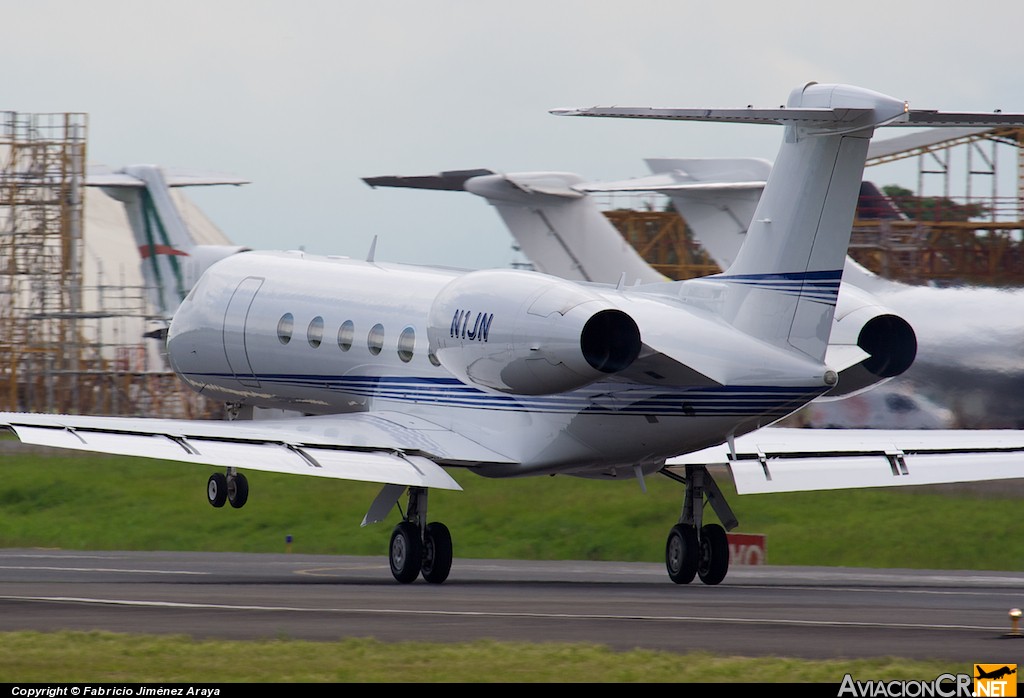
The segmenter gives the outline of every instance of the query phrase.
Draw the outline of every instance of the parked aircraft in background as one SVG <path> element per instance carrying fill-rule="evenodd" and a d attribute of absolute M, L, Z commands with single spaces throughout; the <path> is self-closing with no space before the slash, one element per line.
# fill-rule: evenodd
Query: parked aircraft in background
<path fill-rule="evenodd" d="M 243 246 L 197 244 L 178 208 L 171 197 L 170 188 L 188 186 L 235 185 L 247 184 L 248 180 L 227 174 L 164 168 L 152 165 L 137 165 L 116 169 L 98 166 L 90 167 L 86 177 L 86 186 L 100 187 L 107 195 L 123 203 L 142 260 L 141 269 L 153 309 L 168 322 L 188 292 L 209 266 L 223 258 L 250 249 Z"/>
<path fill-rule="evenodd" d="M 168 359 L 183 381 L 202 394 L 229 403 L 238 419 L 224 422 L 0 413 L 0 421 L 27 443 L 151 457 L 226 467 L 206 481 L 210 504 L 243 506 L 249 494 L 243 468 L 382 483 L 363 523 L 382 521 L 408 491 L 407 505 L 391 535 L 389 562 L 396 581 L 444 582 L 452 565 L 452 538 L 446 526 L 427 518 L 429 488 L 462 489 L 443 467 L 458 466 L 491 478 L 543 475 L 640 479 L 658 471 L 685 483 L 684 506 L 666 541 L 666 570 L 676 583 L 721 583 L 730 563 L 725 531 L 737 521 L 705 465 L 727 462 L 740 492 L 857 487 L 1020 477 L 1024 437 L 1022 432 L 818 432 L 811 430 L 759 430 L 836 387 L 843 374 L 865 362 L 864 349 L 832 350 L 833 315 L 868 143 L 877 126 L 958 123 L 1024 124 L 1024 115 L 913 112 L 900 100 L 852 86 L 810 84 L 792 91 L 787 108 L 719 110 L 594 109 L 561 113 L 784 125 L 784 142 L 741 252 L 725 273 L 702 279 L 633 285 L 584 283 L 524 270 L 459 271 L 394 264 L 291 252 L 245 252 L 227 255 L 206 270 L 173 315 L 167 338 Z M 293 411 L 301 416 L 247 422 L 256 407 Z M 706 502 L 723 524 L 703 520 Z M 877 316 L 859 315 L 865 327 Z"/>
<path fill-rule="evenodd" d="M 925 398 L 951 410 L 958 426 L 974 427 L 1017 428 L 1024 426 L 1024 347 L 1024 289 L 974 286 L 939 287 L 907 284 L 881 278 L 848 257 L 844 269 L 840 306 L 849 287 L 863 290 L 892 312 L 908 321 L 917 334 L 918 351 L 915 361 L 900 378 L 901 386 L 892 386 L 896 392 L 920 391 Z M 699 241 L 721 267 L 725 269 L 738 254 L 754 214 L 747 199 L 739 199 L 732 188 L 740 184 L 746 193 L 758 199 L 771 166 L 763 160 L 664 159 L 647 159 L 653 176 L 597 185 L 586 191 L 613 191 L 618 190 L 657 191 L 668 195 Z M 869 182 L 862 183 L 862 205 L 869 201 L 864 217 L 898 217 L 900 212 L 885 205 L 885 201 Z M 879 150 L 888 149 L 886 140 L 871 144 Z M 748 174 L 756 169 L 764 173 L 760 181 Z M 862 419 L 853 426 L 872 426 Z M 840 406 L 829 406 L 834 418 Z M 855 420 L 856 411 L 849 413 L 848 420 Z"/>

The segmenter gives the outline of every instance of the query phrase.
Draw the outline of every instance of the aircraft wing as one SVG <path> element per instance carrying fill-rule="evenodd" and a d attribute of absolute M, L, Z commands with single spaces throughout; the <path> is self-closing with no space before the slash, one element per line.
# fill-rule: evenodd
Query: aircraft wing
<path fill-rule="evenodd" d="M 669 459 L 667 463 L 670 470 L 685 465 L 726 465 L 731 469 L 739 494 L 745 494 L 931 484 L 1024 478 L 1024 430 L 843 430 L 778 428 L 770 427 L 736 438 L 734 454 L 726 444 Z"/>
<path fill-rule="evenodd" d="M 213 421 L 0 413 L 0 427 L 9 426 L 24 443 L 80 450 L 163 459 L 225 467 L 410 486 L 457 490 L 462 489 L 438 463 L 470 465 L 482 462 L 512 462 L 505 457 L 461 435 L 421 419 L 396 412 L 382 412 L 371 415 L 363 413 L 261 420 Z"/>

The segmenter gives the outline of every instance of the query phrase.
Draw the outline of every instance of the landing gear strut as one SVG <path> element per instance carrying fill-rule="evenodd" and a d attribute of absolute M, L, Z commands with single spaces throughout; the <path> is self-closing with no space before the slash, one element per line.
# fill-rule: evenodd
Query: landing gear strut
<path fill-rule="evenodd" d="M 449 574 L 452 562 L 453 550 L 450 532 L 444 524 L 436 522 L 426 524 L 427 498 L 427 488 L 411 487 L 409 491 L 408 505 L 402 521 L 393 529 L 389 549 L 389 564 L 394 578 L 401 583 L 412 583 L 421 573 L 425 581 L 437 584 L 444 582 Z"/>
<path fill-rule="evenodd" d="M 673 479 L 685 483 L 686 490 L 682 512 L 678 522 L 670 531 L 666 544 L 665 561 L 670 580 L 678 584 L 688 584 L 697 576 L 706 585 L 716 585 L 726 577 L 729 565 L 729 549 L 725 528 L 732 529 L 737 525 L 737 521 L 714 480 L 704 466 L 686 466 L 686 476 L 683 478 L 667 470 L 661 471 Z M 717 524 L 703 524 L 703 509 L 705 496 L 724 526 Z"/>

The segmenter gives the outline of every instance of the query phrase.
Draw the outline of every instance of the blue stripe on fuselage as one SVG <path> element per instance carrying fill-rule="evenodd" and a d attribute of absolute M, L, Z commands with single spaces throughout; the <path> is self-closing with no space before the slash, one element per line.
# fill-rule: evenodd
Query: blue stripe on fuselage
<path fill-rule="evenodd" d="M 485 391 L 450 378 L 308 375 L 304 374 L 258 374 L 254 378 L 267 387 L 314 389 L 368 398 L 437 406 L 466 407 L 477 409 L 574 413 L 591 410 L 613 413 L 659 415 L 726 416 L 750 416 L 786 413 L 820 395 L 828 387 L 726 386 L 707 388 L 665 388 L 607 383 L 596 384 L 569 393 L 541 396 L 508 395 Z M 197 382 L 235 378 L 230 374 L 191 374 Z"/>

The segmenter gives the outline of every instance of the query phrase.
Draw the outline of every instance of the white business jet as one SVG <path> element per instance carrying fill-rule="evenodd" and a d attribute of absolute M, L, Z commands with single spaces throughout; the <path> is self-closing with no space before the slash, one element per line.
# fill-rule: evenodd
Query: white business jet
<path fill-rule="evenodd" d="M 441 583 L 449 576 L 453 547 L 449 530 L 426 515 L 429 489 L 462 489 L 444 468 L 458 466 L 492 478 L 558 474 L 600 478 L 644 477 L 660 471 L 685 483 L 684 508 L 666 543 L 667 574 L 677 583 L 723 581 L 730 563 L 725 531 L 737 522 L 706 466 L 721 461 L 730 467 L 740 492 L 855 487 L 1020 477 L 1024 472 L 1024 434 L 1017 432 L 864 432 L 759 431 L 836 386 L 849 361 L 863 361 L 862 354 L 827 353 L 838 290 L 869 138 L 884 125 L 1024 124 L 1024 115 L 950 114 L 910 111 L 905 102 L 857 87 L 810 84 L 794 90 L 785 109 L 706 110 L 599 108 L 560 113 L 784 125 L 782 147 L 740 254 L 725 273 L 698 280 L 633 284 L 583 283 L 523 270 L 455 271 L 344 258 L 317 257 L 298 252 L 244 252 L 228 255 L 208 268 L 175 312 L 166 341 L 173 370 L 195 391 L 232 405 L 240 417 L 257 407 L 294 411 L 303 416 L 267 420 L 214 422 L 1 413 L 0 417 L 24 442 L 222 466 L 206 483 L 210 504 L 241 506 L 249 496 L 244 468 L 382 483 L 363 523 L 381 521 L 408 490 L 408 502 L 390 538 L 389 561 L 395 580 Z M 705 500 L 722 523 L 704 523 Z"/>

